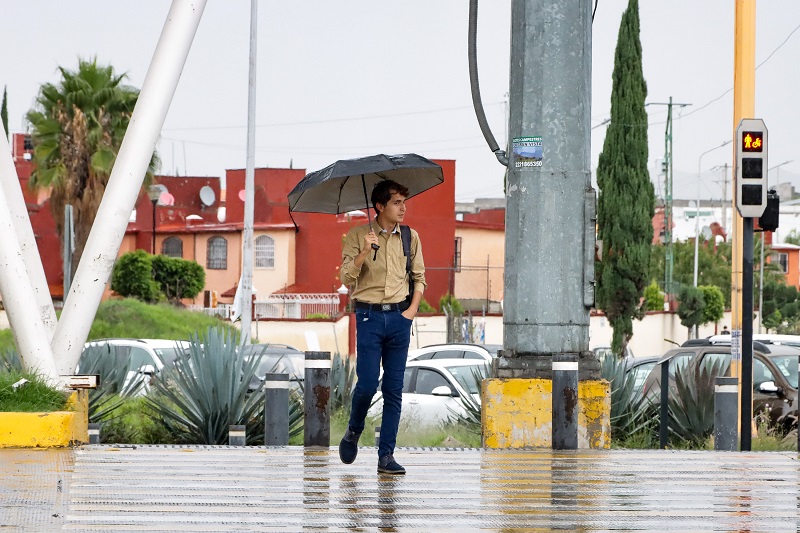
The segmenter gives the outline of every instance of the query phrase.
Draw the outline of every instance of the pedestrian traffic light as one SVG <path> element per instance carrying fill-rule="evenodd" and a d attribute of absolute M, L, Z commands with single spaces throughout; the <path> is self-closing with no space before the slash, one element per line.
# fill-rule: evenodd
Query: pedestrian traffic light
<path fill-rule="evenodd" d="M 742 217 L 755 218 L 762 216 L 767 205 L 767 175 L 768 131 L 762 119 L 742 119 L 737 130 L 736 163 L 737 207 Z"/>

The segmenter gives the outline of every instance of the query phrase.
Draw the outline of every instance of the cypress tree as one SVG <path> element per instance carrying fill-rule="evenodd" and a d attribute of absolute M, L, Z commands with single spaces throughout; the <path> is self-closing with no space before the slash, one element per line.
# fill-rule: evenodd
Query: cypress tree
<path fill-rule="evenodd" d="M 597 304 L 605 313 L 613 329 L 612 350 L 615 354 L 622 354 L 633 333 L 632 319 L 641 316 L 640 304 L 644 289 L 648 282 L 648 267 L 653 234 L 652 223 L 655 202 L 654 193 L 648 170 L 647 115 L 644 109 L 647 89 L 643 75 L 638 0 L 630 0 L 621 20 L 615 56 L 611 102 L 611 116 L 597 170 L 597 180 L 600 190 L 597 213 L 599 237 L 602 241 L 602 260 L 597 266 Z"/>
<path fill-rule="evenodd" d="M 8 129 L 8 121 L 7 98 L 7 87 L 4 86 L 4 90 L 3 94 L 2 103 L 0 106 L 0 121 L 1 121 L 8 140 L 9 136 Z"/>

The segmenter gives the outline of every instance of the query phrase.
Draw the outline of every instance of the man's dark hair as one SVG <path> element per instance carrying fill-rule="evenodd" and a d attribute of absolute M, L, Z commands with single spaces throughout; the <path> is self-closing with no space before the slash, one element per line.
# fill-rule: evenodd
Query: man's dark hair
<path fill-rule="evenodd" d="M 374 207 L 379 203 L 383 205 L 387 205 L 391 199 L 392 195 L 396 193 L 401 195 L 407 198 L 409 193 L 408 188 L 392 180 L 385 180 L 376 184 L 371 195 L 371 200 Z"/>

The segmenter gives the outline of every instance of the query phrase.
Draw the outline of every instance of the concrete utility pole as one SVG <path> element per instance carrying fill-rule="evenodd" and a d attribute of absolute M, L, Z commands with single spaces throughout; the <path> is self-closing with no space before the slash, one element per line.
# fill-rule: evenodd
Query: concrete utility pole
<path fill-rule="evenodd" d="M 512 3 L 510 98 L 510 135 L 513 143 L 508 175 L 504 309 L 504 357 L 498 361 L 497 370 L 501 377 L 531 377 L 549 374 L 551 355 L 561 353 L 581 354 L 588 350 L 589 310 L 594 305 L 594 221 L 586 218 L 594 209 L 595 196 L 590 177 L 591 43 L 591 2 L 584 0 L 569 2 L 528 1 L 518 0 Z M 587 262 L 587 249 L 592 260 Z"/>
<path fill-rule="evenodd" d="M 508 169 L 504 296 L 504 349 L 493 365 L 493 377 L 485 395 L 484 443 L 490 447 L 546 446 L 561 447 L 588 447 L 574 434 L 577 425 L 572 408 L 582 400 L 575 386 L 552 392 L 552 405 L 529 391 L 555 387 L 558 372 L 580 373 L 580 380 L 599 380 L 599 365 L 589 350 L 589 310 L 594 304 L 595 191 L 591 186 L 590 158 L 591 64 L 591 0 L 553 1 L 537 0 L 513 0 L 512 9 L 509 134 L 512 141 Z M 556 424 L 571 423 L 573 434 L 559 445 Z M 589 428 L 581 435 L 592 443 L 599 432 Z M 552 415 L 552 441 L 545 425 L 547 415 Z M 569 379 L 558 383 L 578 383 Z"/>
<path fill-rule="evenodd" d="M 254 206 L 254 163 L 255 141 L 255 120 L 257 57 L 257 0 L 251 0 L 250 41 L 249 60 L 248 98 L 247 137 L 246 149 L 245 196 L 242 261 L 241 290 L 242 313 L 241 318 L 241 344 L 251 343 L 252 307 L 253 248 Z"/>

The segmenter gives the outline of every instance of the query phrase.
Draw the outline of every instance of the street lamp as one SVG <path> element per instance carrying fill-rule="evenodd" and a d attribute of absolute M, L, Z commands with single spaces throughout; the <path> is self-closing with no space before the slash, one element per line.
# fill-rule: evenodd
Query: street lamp
<path fill-rule="evenodd" d="M 733 140 L 728 140 L 723 143 L 702 153 L 699 157 L 698 161 L 697 184 L 697 197 L 695 219 L 696 222 L 695 235 L 694 266 L 693 285 L 696 289 L 698 285 L 698 263 L 699 241 L 699 217 L 700 195 L 701 162 L 704 155 L 710 152 L 723 147 L 731 143 Z"/>
<path fill-rule="evenodd" d="M 148 190 L 148 196 L 152 204 L 152 245 L 151 252 L 154 256 L 156 253 L 156 207 L 162 192 L 161 188 L 156 185 L 151 185 Z"/>

